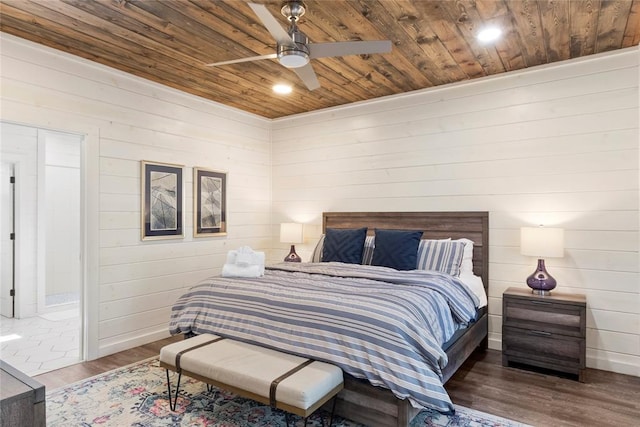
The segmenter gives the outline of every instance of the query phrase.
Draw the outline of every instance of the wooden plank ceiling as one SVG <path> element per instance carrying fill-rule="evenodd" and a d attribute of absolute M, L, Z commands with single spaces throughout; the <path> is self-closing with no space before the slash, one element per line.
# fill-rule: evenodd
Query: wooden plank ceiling
<path fill-rule="evenodd" d="M 215 67 L 205 67 L 207 63 L 274 53 L 276 42 L 244 1 L 234 0 L 0 0 L 0 30 L 57 49 L 199 96 L 269 118 L 276 118 L 525 68 L 637 45 L 640 41 L 640 0 L 458 0 L 454 1 L 418 0 L 304 0 L 308 12 L 300 19 L 299 28 L 314 42 L 390 39 L 393 44 L 392 53 L 313 59 L 312 64 L 322 87 L 310 92 L 294 73 L 272 59 Z M 503 38 L 492 44 L 482 44 L 474 38 L 478 30 L 489 24 L 502 28 Z M 266 6 L 286 29 L 286 19 L 280 14 L 281 1 L 253 0 Z M 290 82 L 294 88 L 290 95 L 276 95 L 271 87 L 278 82 Z"/>

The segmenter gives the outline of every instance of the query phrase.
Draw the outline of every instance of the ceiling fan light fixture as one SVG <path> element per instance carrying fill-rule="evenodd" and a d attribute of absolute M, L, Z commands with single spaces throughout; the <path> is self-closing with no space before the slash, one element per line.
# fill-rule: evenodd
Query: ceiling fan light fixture
<path fill-rule="evenodd" d="M 289 68 L 297 68 L 305 66 L 309 63 L 309 56 L 306 52 L 293 49 L 285 50 L 278 53 L 278 57 L 279 61 L 284 67 Z"/>
<path fill-rule="evenodd" d="M 291 38 L 292 44 L 278 44 L 277 49 L 277 56 L 280 63 L 287 68 L 297 68 L 302 67 L 308 64 L 310 60 L 308 45 L 308 39 L 306 35 L 295 26 L 295 23 L 293 23 L 288 33 Z"/>

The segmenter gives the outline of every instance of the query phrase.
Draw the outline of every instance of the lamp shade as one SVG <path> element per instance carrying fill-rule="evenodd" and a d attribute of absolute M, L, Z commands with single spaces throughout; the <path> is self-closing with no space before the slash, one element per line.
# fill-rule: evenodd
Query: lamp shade
<path fill-rule="evenodd" d="M 556 257 L 563 257 L 564 253 L 564 229 L 560 228 L 550 228 L 542 227 L 525 227 L 521 228 L 521 255 L 534 256 L 539 258 Z"/>
<path fill-rule="evenodd" d="M 303 224 L 297 223 L 281 223 L 280 230 L 280 243 L 303 243 Z"/>

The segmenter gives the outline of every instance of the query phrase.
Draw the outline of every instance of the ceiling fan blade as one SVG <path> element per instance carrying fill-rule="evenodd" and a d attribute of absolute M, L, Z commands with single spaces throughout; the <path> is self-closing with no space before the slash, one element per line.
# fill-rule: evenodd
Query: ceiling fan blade
<path fill-rule="evenodd" d="M 316 43 L 309 43 L 310 58 L 332 57 L 341 56 L 367 54 L 386 53 L 391 52 L 392 48 L 391 40 L 382 40 L 380 41 L 360 41 L 338 42 Z"/>
<path fill-rule="evenodd" d="M 305 66 L 296 68 L 291 68 L 298 76 L 302 80 L 309 90 L 314 90 L 320 88 L 320 84 L 314 71 L 310 63 L 307 63 Z"/>
<path fill-rule="evenodd" d="M 217 62 L 215 63 L 205 64 L 205 66 L 212 67 L 238 63 L 268 59 L 273 59 L 277 58 L 277 53 L 272 53 L 274 54 L 270 54 L 258 56 L 243 58 L 232 60 Z"/>
<path fill-rule="evenodd" d="M 288 33 L 273 16 L 263 4 L 249 3 L 248 4 L 272 36 L 278 43 L 287 45 L 292 43 L 292 40 Z"/>

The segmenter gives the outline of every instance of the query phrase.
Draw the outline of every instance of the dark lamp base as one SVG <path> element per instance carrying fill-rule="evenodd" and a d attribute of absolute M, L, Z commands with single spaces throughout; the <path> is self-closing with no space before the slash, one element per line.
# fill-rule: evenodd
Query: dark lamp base
<path fill-rule="evenodd" d="M 295 245 L 291 245 L 290 252 L 284 259 L 284 261 L 289 262 L 301 262 L 302 260 L 297 254 L 295 251 Z"/>
<path fill-rule="evenodd" d="M 545 264 L 543 259 L 538 259 L 538 264 L 536 270 L 527 278 L 526 282 L 528 286 L 532 289 L 532 293 L 540 295 L 549 295 L 551 290 L 555 288 L 557 284 L 556 280 L 547 272 L 545 268 Z"/>

